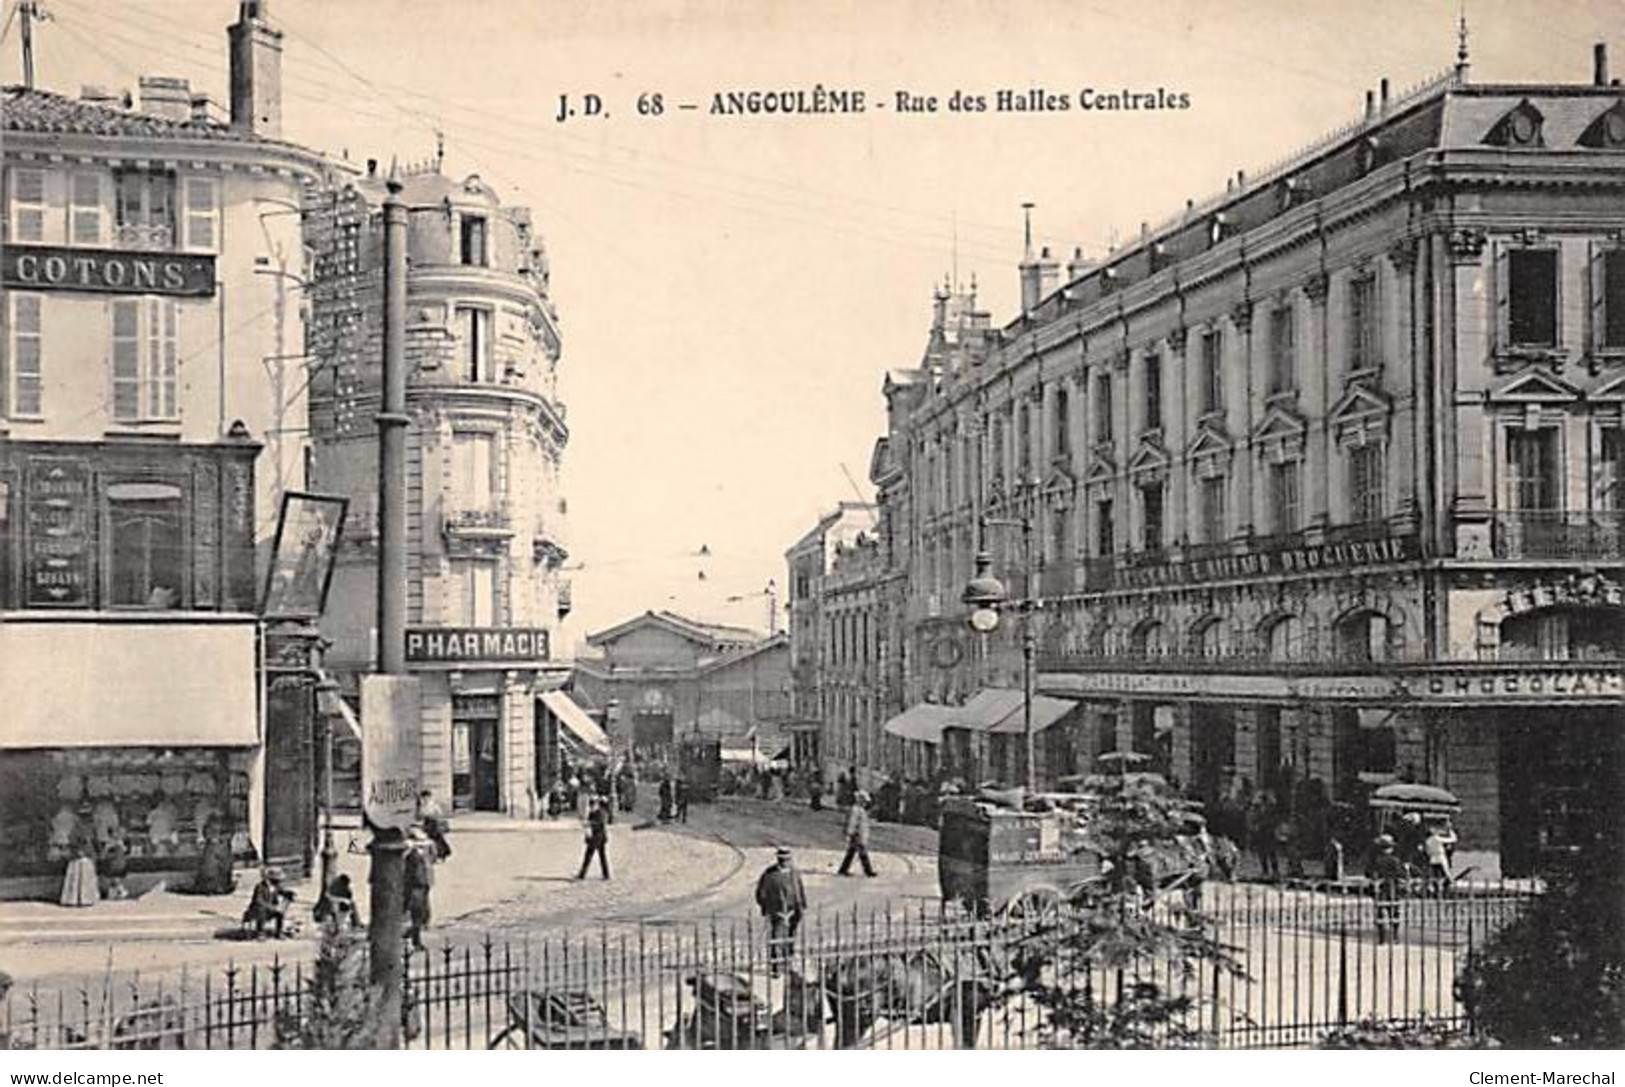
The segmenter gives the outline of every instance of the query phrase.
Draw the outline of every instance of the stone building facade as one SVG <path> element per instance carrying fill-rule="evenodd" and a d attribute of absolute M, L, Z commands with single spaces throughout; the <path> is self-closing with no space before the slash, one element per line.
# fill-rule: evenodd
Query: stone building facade
<path fill-rule="evenodd" d="M 295 283 L 303 269 L 299 209 L 331 179 L 330 163 L 284 139 L 280 124 L 281 36 L 254 0 L 244 0 L 228 37 L 232 91 L 228 123 L 181 78 L 142 76 L 135 96 L 87 86 L 77 99 L 32 87 L 6 87 L 1 105 L 4 237 L 0 255 L 0 738 L 0 895 L 55 889 L 74 839 L 129 841 L 133 890 L 190 875 L 212 826 L 221 828 L 241 856 L 309 861 L 314 829 L 312 630 L 265 624 L 259 615 L 266 563 L 284 493 L 304 485 L 303 317 Z"/>
<path fill-rule="evenodd" d="M 1023 314 L 996 331 L 962 319 L 975 347 L 943 352 L 939 317 L 922 366 L 886 380 L 890 419 L 881 502 L 908 576 L 909 701 L 959 701 L 983 687 L 1017 685 L 1020 623 L 1008 622 L 985 641 L 967 632 L 958 598 L 981 547 L 1015 596 L 1029 575 L 1037 598 L 1039 692 L 1078 704 L 1039 738 L 1041 779 L 1089 770 L 1102 751 L 1139 750 L 1201 800 L 1266 789 L 1318 846 L 1329 818 L 1360 812 L 1373 786 L 1402 778 L 1446 786 L 1462 798 L 1460 867 L 1522 875 L 1591 832 L 1591 814 L 1621 801 L 1625 634 L 1622 588 L 1621 410 L 1625 388 L 1625 101 L 1601 59 L 1592 85 L 1475 85 L 1464 64 L 1399 99 L 1370 95 L 1365 118 L 1256 178 L 1246 178 L 1094 262 L 1028 253 L 1021 267 Z M 987 517 L 1032 525 L 1033 565 L 1022 563 L 1019 530 L 976 528 Z"/>
<path fill-rule="evenodd" d="M 458 807 L 528 816 L 536 812 L 538 737 L 546 720 L 535 702 L 568 674 L 551 660 L 550 643 L 569 602 L 559 571 L 567 555 L 560 465 L 569 434 L 556 386 L 561 343 L 546 254 L 526 208 L 506 207 L 477 175 L 458 180 L 444 174 L 438 161 L 405 170 L 402 197 L 408 209 L 407 395 L 408 605 L 407 661 L 423 682 L 423 781 Z M 365 175 L 332 195 L 306 219 L 306 242 L 317 255 L 312 284 L 310 353 L 319 365 L 310 389 L 314 486 L 351 498 L 350 516 L 322 630 L 335 643 L 328 659 L 352 681 L 375 656 L 377 431 L 382 349 L 382 172 L 370 163 Z"/>

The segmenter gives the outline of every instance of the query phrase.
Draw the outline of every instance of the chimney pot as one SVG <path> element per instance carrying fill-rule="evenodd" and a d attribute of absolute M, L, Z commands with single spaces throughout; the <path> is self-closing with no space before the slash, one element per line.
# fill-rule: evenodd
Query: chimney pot
<path fill-rule="evenodd" d="M 1610 84 L 1608 66 L 1607 47 L 1606 43 L 1600 42 L 1594 44 L 1594 86 L 1606 86 Z"/>
<path fill-rule="evenodd" d="M 1372 91 L 1367 90 L 1365 96 L 1365 115 L 1367 119 L 1371 118 L 1375 111 L 1375 98 Z"/>
<path fill-rule="evenodd" d="M 1389 102 L 1390 92 L 1390 85 L 1388 77 L 1383 77 L 1380 81 L 1380 100 L 1382 106 L 1385 110 Z"/>
<path fill-rule="evenodd" d="M 210 97 L 205 94 L 192 94 L 191 99 L 190 119 L 196 123 L 205 123 L 209 122 Z"/>
<path fill-rule="evenodd" d="M 366 161 L 366 171 L 368 177 L 375 177 L 377 173 L 378 161 L 376 158 L 368 158 Z"/>
<path fill-rule="evenodd" d="M 138 85 L 141 113 L 173 120 L 187 120 L 190 116 L 191 94 L 188 80 L 174 77 L 139 76 Z"/>

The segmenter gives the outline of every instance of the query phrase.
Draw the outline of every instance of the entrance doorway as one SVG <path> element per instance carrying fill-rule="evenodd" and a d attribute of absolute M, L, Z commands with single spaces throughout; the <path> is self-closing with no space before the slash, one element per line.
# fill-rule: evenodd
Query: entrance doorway
<path fill-rule="evenodd" d="M 499 731 L 501 701 L 499 695 L 457 695 L 453 701 L 453 807 L 457 810 L 501 811 Z"/>

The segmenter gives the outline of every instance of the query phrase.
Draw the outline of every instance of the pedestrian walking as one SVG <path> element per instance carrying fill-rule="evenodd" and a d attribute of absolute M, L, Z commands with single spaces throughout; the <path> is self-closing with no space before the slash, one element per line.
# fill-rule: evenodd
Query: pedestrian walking
<path fill-rule="evenodd" d="M 1447 844 L 1438 826 L 1431 826 L 1423 843 L 1423 849 L 1428 867 L 1429 879 L 1435 890 L 1441 894 L 1450 887 L 1452 880 Z"/>
<path fill-rule="evenodd" d="M 672 780 L 668 777 L 663 777 L 658 788 L 658 794 L 659 804 L 658 817 L 661 822 L 669 822 L 673 816 L 674 789 Z"/>
<path fill-rule="evenodd" d="M 685 777 L 678 777 L 673 785 L 673 800 L 676 818 L 679 822 L 687 824 L 688 820 L 690 796 L 688 784 Z"/>
<path fill-rule="evenodd" d="M 590 805 L 586 822 L 585 847 L 582 863 L 577 876 L 578 881 L 585 879 L 590 864 L 595 853 L 599 861 L 602 878 L 606 881 L 611 877 L 607 858 L 608 820 L 603 803 L 595 800 Z"/>
<path fill-rule="evenodd" d="M 1267 792 L 1254 794 L 1247 811 L 1247 820 L 1249 843 L 1258 858 L 1263 879 L 1272 881 L 1279 876 L 1279 865 L 1275 832 L 1275 817 L 1273 796 Z"/>
<path fill-rule="evenodd" d="M 869 814 L 867 807 L 870 795 L 860 790 L 855 793 L 847 818 L 846 829 L 848 848 L 836 874 L 843 877 L 847 876 L 853 859 L 859 859 L 866 877 L 872 878 L 876 875 L 868 852 L 869 830 Z"/>
<path fill-rule="evenodd" d="M 406 855 L 403 884 L 405 912 L 407 919 L 407 938 L 416 950 L 426 950 L 421 936 L 431 923 L 431 894 L 433 883 L 433 874 L 430 851 L 433 847 L 414 828 Z"/>
<path fill-rule="evenodd" d="M 447 836 L 450 826 L 445 807 L 434 796 L 431 790 L 426 789 L 421 792 L 418 802 L 418 816 L 424 832 L 433 844 L 437 860 L 443 860 L 449 857 L 452 851 Z"/>
<path fill-rule="evenodd" d="M 59 897 L 60 905 L 72 907 L 84 907 L 96 904 L 101 898 L 95 859 L 95 837 L 90 820 L 90 812 L 86 806 L 72 830 L 70 859 L 66 867 Z"/>
<path fill-rule="evenodd" d="M 793 946 L 795 934 L 807 908 L 807 897 L 801 876 L 794 866 L 791 850 L 781 847 L 776 850 L 775 863 L 761 873 L 755 891 L 755 900 L 768 925 L 768 943 L 770 974 L 776 977 L 789 959 Z"/>

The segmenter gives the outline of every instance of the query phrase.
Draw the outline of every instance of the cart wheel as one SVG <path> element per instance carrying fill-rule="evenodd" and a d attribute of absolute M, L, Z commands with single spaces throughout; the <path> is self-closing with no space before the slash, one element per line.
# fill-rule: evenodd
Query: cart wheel
<path fill-rule="evenodd" d="M 523 1044 L 520 1035 L 521 1028 L 511 1025 L 489 1041 L 488 1049 L 521 1049 L 526 1048 Z"/>
<path fill-rule="evenodd" d="M 1006 920 L 1022 922 L 1050 922 L 1058 919 L 1062 901 L 1059 889 L 1045 885 L 1027 888 L 1006 902 L 999 915 Z"/>

